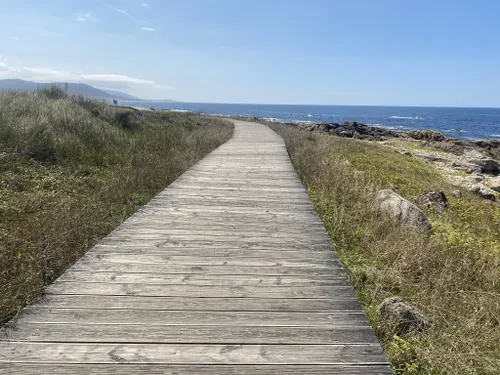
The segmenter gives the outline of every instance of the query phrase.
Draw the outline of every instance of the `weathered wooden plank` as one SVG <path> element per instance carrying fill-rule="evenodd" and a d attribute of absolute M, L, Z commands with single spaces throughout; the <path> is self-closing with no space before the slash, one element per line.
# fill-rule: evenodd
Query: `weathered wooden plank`
<path fill-rule="evenodd" d="M 295 207 L 290 205 L 286 206 L 281 205 L 245 207 L 232 206 L 230 211 L 227 207 L 217 207 L 209 204 L 203 205 L 201 201 L 196 204 L 185 204 L 171 205 L 167 207 L 161 207 L 145 206 L 138 210 L 135 217 L 143 217 L 154 212 L 158 217 L 162 217 L 162 215 L 185 215 L 190 216 L 215 214 L 234 215 L 248 214 L 257 215 L 266 215 L 264 216 L 275 215 L 281 217 L 287 217 L 294 216 L 298 218 L 303 218 L 306 220 L 314 214 L 314 208 Z"/>
<path fill-rule="evenodd" d="M 96 253 L 92 252 L 87 254 L 86 261 L 91 262 L 127 263 L 150 264 L 160 264 L 202 266 L 241 266 L 264 267 L 284 266 L 285 267 L 306 267 L 323 268 L 342 267 L 339 260 L 331 257 L 322 259 L 316 257 L 306 258 L 289 258 L 283 259 L 283 256 L 272 256 L 268 253 L 266 257 L 248 257 L 234 256 L 226 258 L 204 256 L 206 257 L 198 257 L 186 255 L 152 254 L 142 253 L 143 254 L 119 253 Z"/>
<path fill-rule="evenodd" d="M 130 283 L 136 283 L 180 285 L 216 285 L 221 286 L 258 285 L 262 286 L 277 285 L 302 286 L 345 286 L 350 285 L 344 276 L 281 276 L 283 275 L 275 276 L 266 275 L 254 276 L 252 275 L 244 276 L 240 274 L 228 275 L 210 275 L 193 273 L 185 274 L 170 274 L 107 272 L 91 273 L 71 270 L 60 277 L 58 281 L 89 282 Z"/>
<path fill-rule="evenodd" d="M 179 297 L 208 297 L 231 298 L 243 298 L 247 297 L 260 298 L 306 298 L 312 296 L 319 298 L 333 298 L 354 297 L 352 287 L 348 286 L 305 286 L 307 287 L 282 285 L 278 286 L 228 286 L 206 285 L 175 285 L 124 283 L 119 284 L 95 282 L 82 282 L 60 281 L 59 280 L 47 288 L 46 292 L 52 294 L 70 294 L 140 296 Z"/>
<path fill-rule="evenodd" d="M 169 235 L 187 235 L 192 236 L 196 235 L 205 236 L 217 237 L 221 236 L 225 237 L 238 235 L 246 238 L 257 236 L 269 238 L 276 238 L 285 237 L 288 239 L 293 239 L 300 238 L 306 235 L 329 240 L 325 233 L 324 228 L 317 227 L 315 228 L 302 228 L 294 230 L 288 226 L 281 227 L 273 227 L 269 225 L 262 226 L 245 226 L 244 228 L 235 226 L 220 229 L 213 226 L 199 227 L 198 220 L 194 219 L 190 223 L 193 228 L 189 228 L 184 222 L 180 226 L 176 226 L 167 224 L 162 227 L 157 226 L 150 229 L 149 224 L 153 224 L 155 221 L 143 221 L 144 229 L 136 225 L 134 226 L 126 224 L 120 231 L 113 232 L 115 236 L 148 238 Z"/>
<path fill-rule="evenodd" d="M 257 257 L 278 256 L 278 254 L 283 258 L 287 258 L 291 259 L 298 258 L 310 258 L 314 259 L 318 258 L 329 259 L 336 258 L 335 253 L 329 249 L 313 248 L 305 248 L 301 250 L 290 249 L 286 248 L 277 250 L 272 248 L 237 249 L 229 247 L 208 247 L 204 246 L 194 247 L 168 247 L 146 246 L 137 246 L 137 247 L 113 245 L 105 245 L 101 244 L 94 247 L 88 253 L 105 254 L 109 253 L 118 254 L 123 254 L 127 253 L 134 254 L 166 254 L 174 256 L 218 257 L 226 257 L 239 256 L 247 258 Z"/>
<path fill-rule="evenodd" d="M 81 324 L 74 322 L 70 324 L 47 323 L 28 323 L 24 322 L 0 333 L 0 337 L 8 340 L 38 342 L 117 343 L 159 343 L 216 344 L 249 344 L 320 345 L 325 343 L 332 344 L 377 344 L 378 342 L 369 326 L 359 327 L 318 327 L 258 326 L 230 326 L 176 325 L 146 324 L 98 324 L 90 322 L 92 324 Z"/>
<path fill-rule="evenodd" d="M 339 267 L 324 268 L 302 267 L 287 267 L 278 265 L 266 267 L 240 266 L 224 266 L 206 265 L 200 266 L 182 265 L 160 264 L 122 263 L 98 262 L 87 261 L 87 259 L 82 259 L 73 265 L 72 270 L 91 272 L 131 272 L 154 273 L 176 273 L 180 274 L 193 273 L 218 275 L 219 274 L 241 274 L 243 278 L 248 275 L 307 275 L 318 276 L 323 275 L 327 276 L 332 274 L 339 275 L 345 275 L 345 271 Z"/>
<path fill-rule="evenodd" d="M 305 246 L 297 244 L 288 244 L 284 246 L 281 244 L 271 244 L 260 242 L 226 242 L 206 240 L 193 241 L 187 241 L 169 237 L 161 241 L 142 241 L 144 243 L 132 244 L 130 240 L 127 244 L 123 241 L 111 242 L 113 241 L 103 241 L 97 246 L 132 247 L 146 247 L 169 248 L 206 248 L 211 249 L 215 248 L 220 249 L 240 249 L 259 250 L 286 251 L 292 250 L 297 251 L 309 250 L 326 251 L 332 254 L 332 250 L 329 244 L 324 243 L 318 244 L 309 244 Z"/>
<path fill-rule="evenodd" d="M 219 364 L 223 363 L 238 364 L 378 364 L 386 364 L 386 360 L 379 345 L 219 345 L 185 344 L 114 344 L 44 343 L 14 342 L 0 342 L 0 361 L 9 361 L 67 363 L 146 363 L 169 364 Z"/>
<path fill-rule="evenodd" d="M 184 375 L 194 375 L 198 374 L 213 375 L 321 375 L 329 374 L 358 375 L 392 375 L 392 371 L 386 365 L 373 365 L 368 367 L 360 365 L 286 365 L 282 364 L 278 365 L 178 365 L 145 364 L 137 365 L 114 363 L 116 364 L 55 364 L 5 363 L 0 363 L 0 374 L 19 375 L 37 375 L 41 374 L 62 375 Z"/>
<path fill-rule="evenodd" d="M 181 240 L 187 241 L 194 240 L 212 240 L 215 242 L 227 242 L 231 241 L 245 243 L 263 243 L 280 244 L 286 249 L 288 244 L 303 245 L 304 247 L 310 244 L 324 244 L 327 239 L 322 236 L 315 237 L 312 241 L 302 241 L 300 234 L 291 235 L 276 233 L 269 233 L 265 234 L 253 233 L 247 235 L 243 234 L 229 234 L 231 232 L 226 232 L 227 234 L 218 234 L 212 235 L 205 233 L 193 233 L 189 234 L 171 233 L 139 233 L 130 234 L 122 233 L 114 233 L 110 235 L 105 243 L 109 243 L 113 241 L 118 242 L 144 241 Z"/>
<path fill-rule="evenodd" d="M 235 246 L 256 245 L 264 246 L 268 244 L 278 247 L 289 248 L 293 247 L 298 248 L 317 245 L 321 246 L 325 244 L 325 238 L 306 240 L 292 239 L 283 237 L 281 238 L 274 238 L 258 236 L 249 237 L 241 236 L 221 236 L 195 235 L 167 235 L 161 236 L 159 235 L 154 238 L 135 237 L 133 238 L 121 238 L 117 236 L 109 237 L 102 240 L 101 243 L 110 244 L 132 243 L 134 242 L 139 245 L 147 245 L 151 243 L 155 244 L 160 241 L 180 242 L 183 241 L 189 242 L 194 241 L 213 243 L 231 244 Z"/>
<path fill-rule="evenodd" d="M 361 311 L 317 312 L 310 312 L 266 311 L 262 312 L 240 311 L 194 311 L 186 310 L 182 311 L 172 310 L 115 310 L 111 312 L 109 309 L 54 309 L 37 306 L 30 306 L 16 320 L 17 324 L 26 323 L 65 323 L 88 324 L 110 324 L 117 323 L 121 324 L 162 325 L 201 325 L 208 326 L 212 325 L 229 327 L 236 326 L 287 326 L 330 327 L 348 326 L 357 327 L 362 326 L 367 328 L 368 324 L 365 314 Z"/>
<path fill-rule="evenodd" d="M 239 230 L 243 226 L 252 232 L 265 232 L 272 231 L 286 233 L 292 232 L 297 234 L 297 229 L 293 232 L 293 226 L 301 225 L 299 230 L 303 233 L 319 232 L 320 228 L 323 232 L 324 230 L 322 223 L 306 224 L 302 224 L 304 220 L 293 220 L 293 218 L 283 221 L 282 226 L 275 226 L 276 218 L 273 217 L 268 219 L 260 218 L 253 218 L 249 221 L 239 217 L 236 222 L 225 216 L 221 217 L 201 218 L 185 218 L 165 217 L 161 222 L 144 218 L 140 220 L 126 222 L 115 232 L 132 231 L 137 230 L 152 231 L 156 230 L 165 231 L 172 229 L 179 230 L 188 228 L 196 219 L 196 225 L 201 227 L 193 228 L 204 231 L 211 229 L 216 231 Z"/>
<path fill-rule="evenodd" d="M 180 310 L 199 311 L 236 311 L 277 312 L 337 312 L 341 311 L 352 312 L 363 312 L 362 308 L 356 298 L 347 296 L 336 299 L 307 298 L 303 299 L 297 298 L 224 298 L 213 297 L 203 298 L 169 297 L 130 296 L 72 295 L 55 295 L 47 294 L 38 302 L 36 306 L 53 309 L 96 309 L 119 310 L 127 309 L 161 311 L 167 310 L 176 311 Z"/>

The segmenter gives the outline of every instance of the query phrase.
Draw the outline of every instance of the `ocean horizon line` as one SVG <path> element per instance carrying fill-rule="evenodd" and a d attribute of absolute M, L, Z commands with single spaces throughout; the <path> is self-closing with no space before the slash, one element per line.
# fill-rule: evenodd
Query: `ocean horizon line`
<path fill-rule="evenodd" d="M 255 103 L 233 102 L 213 102 L 191 101 L 187 101 L 163 99 L 150 99 L 128 100 L 123 99 L 118 102 L 143 102 L 166 103 L 204 104 L 213 105 L 241 105 L 264 106 L 303 106 L 326 107 L 371 107 L 394 108 L 432 108 L 455 109 L 459 108 L 470 109 L 500 109 L 500 106 L 496 107 L 488 106 L 453 106 L 431 105 L 388 105 L 366 104 L 308 104 L 300 103 L 302 104 L 278 103 Z"/>

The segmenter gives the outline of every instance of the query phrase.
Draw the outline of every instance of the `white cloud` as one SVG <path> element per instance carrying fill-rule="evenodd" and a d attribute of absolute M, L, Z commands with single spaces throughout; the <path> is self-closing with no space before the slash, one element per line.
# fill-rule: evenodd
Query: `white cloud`
<path fill-rule="evenodd" d="M 142 6 L 145 7 L 149 7 L 149 4 L 147 3 L 143 3 Z"/>
<path fill-rule="evenodd" d="M 20 38 L 18 36 L 14 36 L 11 38 L 15 41 L 20 41 Z"/>
<path fill-rule="evenodd" d="M 9 64 L 4 60 L 0 62 L 0 79 L 14 78 L 37 81 L 38 82 L 77 82 L 86 83 L 95 86 L 110 89 L 132 89 L 136 88 L 151 89 L 170 89 L 171 87 L 148 80 L 117 74 L 93 74 L 72 72 L 36 67 L 29 67 Z"/>
<path fill-rule="evenodd" d="M 144 31 L 148 31 L 153 32 L 157 30 L 155 28 L 145 27 L 141 27 L 140 29 Z"/>
<path fill-rule="evenodd" d="M 129 17 L 132 17 L 126 10 L 118 8 L 115 8 L 116 11 L 120 13 Z"/>
<path fill-rule="evenodd" d="M 80 13 L 77 13 L 75 16 L 75 20 L 78 22 L 84 22 L 89 21 L 98 22 L 99 20 L 98 18 L 94 16 L 91 12 L 84 12 Z"/>

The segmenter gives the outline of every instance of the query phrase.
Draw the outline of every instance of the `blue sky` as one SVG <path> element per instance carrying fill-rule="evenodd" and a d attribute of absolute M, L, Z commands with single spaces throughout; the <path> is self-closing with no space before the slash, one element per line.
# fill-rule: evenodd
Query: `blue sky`
<path fill-rule="evenodd" d="M 500 5 L 498 1 L 394 0 L 114 0 L 0 0 L 0 78 L 19 78 L 40 81 L 80 81 L 104 88 L 121 90 L 143 98 L 168 98 L 185 101 L 257 103 L 394 105 L 479 106 L 500 107 L 500 24 L 497 20 Z"/>

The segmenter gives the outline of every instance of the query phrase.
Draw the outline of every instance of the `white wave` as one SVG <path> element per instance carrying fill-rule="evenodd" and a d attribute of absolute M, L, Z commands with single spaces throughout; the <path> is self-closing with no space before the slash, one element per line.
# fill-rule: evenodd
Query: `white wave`
<path fill-rule="evenodd" d="M 417 116 L 413 117 L 409 116 L 391 116 L 388 118 L 395 119 L 403 119 L 420 120 L 424 120 L 424 118 Z"/>
<path fill-rule="evenodd" d="M 283 120 L 278 118 L 268 117 L 264 117 L 263 119 L 268 121 L 275 122 L 283 122 Z"/>
<path fill-rule="evenodd" d="M 379 125 L 377 126 L 388 130 L 396 130 L 399 128 L 396 126 L 391 126 L 383 125 Z"/>
<path fill-rule="evenodd" d="M 399 132 L 409 130 L 410 128 L 400 125 L 393 125 L 375 124 L 365 124 L 369 126 L 374 126 L 389 130 L 391 130 Z"/>
<path fill-rule="evenodd" d="M 496 137 L 500 138 L 500 134 L 491 134 L 488 136 L 492 137 Z"/>
<path fill-rule="evenodd" d="M 173 112 L 175 112 L 186 113 L 191 111 L 180 109 L 169 109 L 168 111 Z"/>

